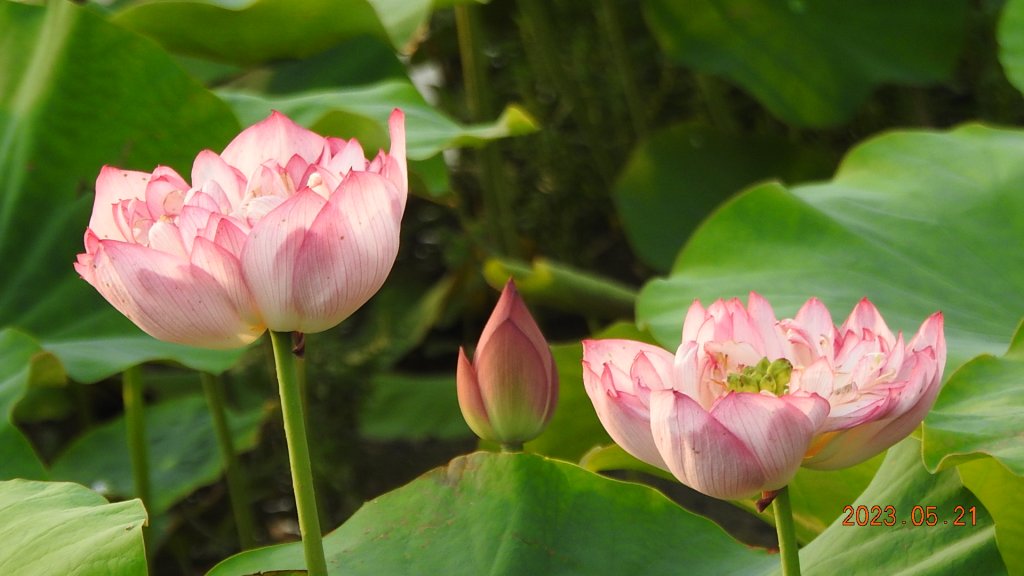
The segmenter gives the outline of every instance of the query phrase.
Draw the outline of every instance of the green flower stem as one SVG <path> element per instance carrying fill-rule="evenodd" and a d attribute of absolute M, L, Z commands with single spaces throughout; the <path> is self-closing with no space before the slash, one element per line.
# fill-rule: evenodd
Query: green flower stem
<path fill-rule="evenodd" d="M 800 576 L 799 552 L 796 540 L 792 510 L 787 486 L 778 490 L 773 503 L 773 508 L 782 565 L 782 575 L 787 576 Z"/>
<path fill-rule="evenodd" d="M 246 484 L 241 472 L 227 418 L 220 379 L 216 376 L 202 371 L 200 375 L 204 392 L 213 421 L 227 481 L 229 496 L 234 517 L 240 546 L 243 550 L 252 548 L 255 543 L 252 528 L 253 524 Z"/>
<path fill-rule="evenodd" d="M 524 448 L 524 443 L 520 442 L 509 442 L 507 443 L 501 443 L 501 452 L 507 453 L 518 452 L 522 452 Z"/>
<path fill-rule="evenodd" d="M 149 470 L 148 449 L 145 424 L 142 371 L 141 366 L 134 366 L 125 370 L 122 376 L 122 389 L 127 438 L 131 462 L 134 492 L 136 497 L 140 499 L 149 514 L 153 515 Z M 148 530 L 144 531 L 147 554 L 151 554 L 148 540 Z"/>
<path fill-rule="evenodd" d="M 302 398 L 295 357 L 292 351 L 292 337 L 290 333 L 270 331 L 270 336 L 273 345 L 280 397 L 299 523 L 307 568 L 309 576 L 327 576 L 327 570 L 314 489 L 313 477 L 307 440 Z"/>

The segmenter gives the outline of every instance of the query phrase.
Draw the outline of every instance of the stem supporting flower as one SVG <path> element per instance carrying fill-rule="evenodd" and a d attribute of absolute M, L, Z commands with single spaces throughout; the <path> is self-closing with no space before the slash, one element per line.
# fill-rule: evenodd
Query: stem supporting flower
<path fill-rule="evenodd" d="M 326 576 L 327 570 L 314 489 L 313 478 L 308 446 L 301 390 L 295 357 L 292 351 L 293 344 L 291 333 L 269 331 L 274 351 L 281 403 L 300 530 L 308 572 L 309 576 Z"/>
<path fill-rule="evenodd" d="M 792 510 L 787 486 L 776 491 L 774 500 L 772 504 L 778 537 L 778 542 L 782 566 L 782 575 L 787 576 L 800 576 L 799 552 L 796 540 Z"/>

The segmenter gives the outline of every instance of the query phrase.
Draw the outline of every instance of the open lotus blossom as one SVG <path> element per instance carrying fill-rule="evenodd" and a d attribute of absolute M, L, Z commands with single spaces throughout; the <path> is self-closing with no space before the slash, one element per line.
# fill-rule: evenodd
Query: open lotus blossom
<path fill-rule="evenodd" d="M 584 341 L 584 385 L 606 430 L 619 445 L 641 460 L 671 472 L 682 482 L 713 497 L 733 500 L 787 485 L 802 463 L 812 467 L 831 468 L 853 465 L 882 451 L 909 433 L 922 419 L 937 395 L 945 358 L 941 313 L 929 318 L 908 345 L 888 330 L 874 306 L 864 299 L 838 330 L 820 301 L 809 299 L 794 319 L 778 321 L 768 301 L 751 292 L 746 308 L 738 299 L 716 301 L 706 309 L 697 301 L 690 307 L 684 322 L 682 343 L 674 354 L 652 345 L 626 340 Z"/>
<path fill-rule="evenodd" d="M 368 160 L 356 139 L 323 138 L 276 112 L 240 133 L 219 155 L 208 150 L 199 153 L 191 169 L 191 184 L 171 168 L 160 166 L 150 173 L 103 167 L 96 182 L 96 197 L 85 239 L 85 254 L 78 254 L 75 270 L 113 305 L 147 333 L 161 340 L 210 348 L 242 347 L 268 330 L 320 332 L 338 324 L 366 302 L 382 286 L 397 256 L 400 224 L 408 194 L 404 116 L 396 109 L 389 119 L 391 150 Z"/>
<path fill-rule="evenodd" d="M 543 334 L 516 290 L 514 283 L 510 279 L 481 334 L 472 363 L 460 346 L 457 368 L 457 390 L 460 407 L 469 426 L 481 438 L 504 443 L 519 444 L 535 438 L 543 431 L 555 410 L 558 394 L 558 375 L 554 360 Z"/>

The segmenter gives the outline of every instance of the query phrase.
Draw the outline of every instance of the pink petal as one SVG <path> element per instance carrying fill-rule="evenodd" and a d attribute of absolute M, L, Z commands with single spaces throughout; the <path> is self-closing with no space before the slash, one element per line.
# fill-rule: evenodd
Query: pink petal
<path fill-rule="evenodd" d="M 245 190 L 246 178 L 235 168 L 231 166 L 220 156 L 209 150 L 204 150 L 198 154 L 194 162 L 191 174 L 193 187 L 203 190 L 213 185 L 217 186 L 224 195 L 228 205 L 224 211 L 229 212 L 240 204 Z"/>
<path fill-rule="evenodd" d="M 671 364 L 666 362 L 667 357 L 660 355 L 650 358 L 643 352 L 639 352 L 629 370 L 630 378 L 638 385 L 650 390 L 659 389 L 671 389 L 673 377 Z"/>
<path fill-rule="evenodd" d="M 646 360 L 651 363 L 657 373 L 664 382 L 670 382 L 672 378 L 669 374 L 674 371 L 673 366 L 675 360 L 673 354 L 657 346 L 641 342 L 622 339 L 604 339 L 600 340 L 583 340 L 583 361 L 595 367 L 597 371 L 602 371 L 605 364 L 610 364 L 616 367 L 624 374 L 629 375 L 634 362 L 639 355 L 643 354 Z M 619 387 L 620 390 L 626 390 L 631 392 L 634 388 L 634 382 L 627 378 L 627 383 Z"/>
<path fill-rule="evenodd" d="M 826 399 L 831 398 L 834 390 L 834 384 L 835 374 L 826 358 L 820 358 L 809 366 L 794 369 L 791 377 L 790 390 L 817 394 Z"/>
<path fill-rule="evenodd" d="M 881 338 L 891 345 L 895 343 L 895 336 L 888 327 L 879 311 L 867 298 L 862 298 L 839 330 L 839 334 L 844 334 L 849 330 L 861 336 L 866 329 Z"/>
<path fill-rule="evenodd" d="M 498 438 L 533 438 L 541 431 L 551 411 L 548 381 L 550 374 L 547 358 L 538 355 L 529 336 L 525 334 L 512 322 L 504 322 L 494 333 L 487 348 L 478 348 L 474 355 L 477 381 L 491 426 Z"/>
<path fill-rule="evenodd" d="M 721 398 L 711 411 L 711 416 L 725 427 L 752 453 L 764 476 L 763 484 L 758 490 L 773 490 L 787 485 L 798 469 L 816 431 L 829 413 L 829 403 L 818 395 L 775 397 L 767 394 L 745 393 L 731 393 Z"/>
<path fill-rule="evenodd" d="M 257 170 L 268 161 L 284 167 L 292 157 L 297 155 L 309 163 L 313 163 L 320 157 L 325 145 L 324 138 L 296 124 L 282 114 L 275 111 L 266 119 L 246 129 L 233 139 L 221 154 L 221 158 L 228 164 L 239 170 L 244 178 L 251 178 Z"/>
<path fill-rule="evenodd" d="M 218 282 L 208 274 L 191 266 L 183 259 L 139 245 L 113 241 L 101 241 L 101 245 L 93 260 L 94 280 L 91 284 L 116 308 L 153 337 L 166 341 L 209 348 L 236 348 L 250 343 L 262 334 L 265 328 L 242 320 L 231 299 Z"/>
<path fill-rule="evenodd" d="M 751 320 L 764 346 L 765 356 L 771 359 L 786 358 L 786 348 L 784 334 L 778 325 L 778 321 L 770 304 L 767 300 L 755 292 L 750 292 L 748 299 L 748 312 Z"/>
<path fill-rule="evenodd" d="M 380 289 L 390 272 L 398 253 L 400 213 L 396 219 L 392 206 L 396 192 L 388 181 L 374 174 L 351 172 L 312 223 L 299 251 L 294 254 L 294 306 L 300 321 L 293 329 L 308 332 L 318 332 L 337 325 L 365 303 Z"/>
<path fill-rule="evenodd" d="M 704 324 L 707 317 L 707 312 L 701 304 L 699 300 L 695 300 L 688 309 L 684 320 L 682 338 L 683 343 L 696 340 L 700 329 Z"/>
<path fill-rule="evenodd" d="M 230 250 L 204 238 L 200 237 L 195 239 L 190 261 L 194 267 L 206 273 L 219 284 L 233 304 L 242 319 L 251 324 L 256 325 L 261 323 L 254 299 L 248 289 L 241 271 L 241 265 L 238 259 Z"/>
<path fill-rule="evenodd" d="M 242 272 L 268 328 L 275 331 L 291 331 L 302 330 L 307 319 L 297 311 L 296 290 L 296 270 L 300 268 L 299 260 L 308 229 L 326 203 L 324 199 L 308 189 L 292 196 L 261 219 L 250 232 L 241 253 Z M 309 289 L 309 281 L 304 279 L 304 291 Z M 303 265 L 307 270 L 310 265 L 307 258 Z"/>
<path fill-rule="evenodd" d="M 134 171 L 124 171 L 108 166 L 103 166 L 96 182 L 96 197 L 93 204 L 93 209 L 88 228 L 92 230 L 99 239 L 130 240 L 120 229 L 113 215 L 115 206 L 119 205 L 121 201 L 133 199 L 141 200 L 145 199 L 145 190 L 150 178 L 150 174 Z"/>
<path fill-rule="evenodd" d="M 751 448 L 691 398 L 675 391 L 661 390 L 651 392 L 650 421 L 654 442 L 669 470 L 683 483 L 709 496 L 724 499 L 737 499 L 750 496 L 765 488 L 767 478 Z"/>
<path fill-rule="evenodd" d="M 405 202 L 408 192 L 408 175 L 406 153 L 406 145 L 405 120 L 404 114 L 401 110 L 396 108 L 392 112 L 388 120 L 391 145 L 389 153 L 382 169 L 381 174 L 395 184 L 401 196 L 401 206 L 400 210 L 404 210 Z"/>
<path fill-rule="evenodd" d="M 464 350 L 460 347 L 456 374 L 458 402 L 464 418 L 473 432 L 482 438 L 493 439 L 495 436 L 489 420 L 487 410 L 480 391 L 475 369 L 465 354 Z"/>
<path fill-rule="evenodd" d="M 601 341 L 584 341 L 585 358 L 583 362 L 583 377 L 585 389 L 593 404 L 598 417 L 606 431 L 617 444 L 633 456 L 647 463 L 662 469 L 667 469 L 654 442 L 651 432 L 650 415 L 646 401 L 637 396 L 623 391 L 625 387 L 631 387 L 628 376 L 621 370 L 616 370 L 620 376 L 616 376 L 612 364 L 607 362 L 596 364 L 586 359 L 587 344 Z M 595 368 L 601 372 L 595 372 Z"/>

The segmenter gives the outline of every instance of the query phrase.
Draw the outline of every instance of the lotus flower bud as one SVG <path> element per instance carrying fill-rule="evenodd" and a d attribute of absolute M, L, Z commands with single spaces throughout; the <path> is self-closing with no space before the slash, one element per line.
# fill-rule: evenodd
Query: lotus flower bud
<path fill-rule="evenodd" d="M 479 340 L 472 363 L 460 347 L 457 371 L 457 391 L 461 410 L 468 425 L 479 437 L 508 445 L 517 445 L 535 438 L 544 430 L 555 408 L 558 393 L 557 370 L 545 338 L 518 293 L 513 282 L 509 280 Z"/>

